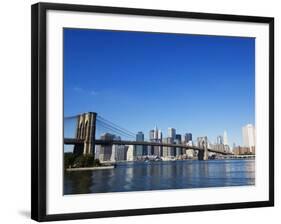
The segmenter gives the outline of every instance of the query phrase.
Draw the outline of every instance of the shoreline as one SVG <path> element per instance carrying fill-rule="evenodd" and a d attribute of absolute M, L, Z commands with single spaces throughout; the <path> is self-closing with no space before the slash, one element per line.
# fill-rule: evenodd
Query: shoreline
<path fill-rule="evenodd" d="M 97 167 L 88 167 L 72 168 L 67 168 L 66 171 L 81 171 L 96 170 L 101 170 L 110 169 L 114 169 L 114 166 L 99 166 Z"/>

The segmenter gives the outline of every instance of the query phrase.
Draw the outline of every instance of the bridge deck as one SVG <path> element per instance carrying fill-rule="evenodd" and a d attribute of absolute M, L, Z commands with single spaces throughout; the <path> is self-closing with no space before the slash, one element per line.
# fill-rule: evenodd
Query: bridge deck
<path fill-rule="evenodd" d="M 173 147 L 177 148 L 190 149 L 204 151 L 204 150 L 205 149 L 194 146 L 191 146 L 179 144 L 172 144 L 156 142 L 139 141 L 135 141 L 117 140 L 104 140 L 96 139 L 94 142 L 94 144 L 99 145 L 135 145 L 150 146 L 154 146 Z M 65 138 L 64 140 L 64 144 L 68 145 L 72 145 L 83 144 L 84 142 L 84 140 L 68 138 Z M 232 153 L 223 152 L 207 148 L 209 149 L 206 149 L 210 152 L 219 153 L 219 154 L 228 155 L 232 155 Z"/>

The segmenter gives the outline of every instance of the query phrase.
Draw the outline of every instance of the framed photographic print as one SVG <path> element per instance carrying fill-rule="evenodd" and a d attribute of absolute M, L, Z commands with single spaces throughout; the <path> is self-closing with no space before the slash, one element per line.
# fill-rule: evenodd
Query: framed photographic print
<path fill-rule="evenodd" d="M 274 18 L 172 11 L 47 3 L 39 3 L 32 6 L 32 219 L 43 221 L 137 215 L 274 206 Z"/>

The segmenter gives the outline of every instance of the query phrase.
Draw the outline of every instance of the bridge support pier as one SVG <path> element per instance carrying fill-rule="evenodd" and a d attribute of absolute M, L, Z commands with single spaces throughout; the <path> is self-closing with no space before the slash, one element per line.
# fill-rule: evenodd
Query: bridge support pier
<path fill-rule="evenodd" d="M 203 147 L 203 150 L 199 150 L 198 153 L 198 160 L 208 160 L 208 150 L 207 137 L 203 137 L 205 138 L 199 143 L 201 147 L 202 149 Z"/>
<path fill-rule="evenodd" d="M 76 129 L 76 139 L 82 140 L 85 142 L 81 145 L 76 145 L 75 144 L 73 153 L 75 154 L 94 155 L 95 145 L 95 140 L 96 122 L 96 118 L 97 114 L 93 112 L 87 112 L 89 113 L 84 113 L 78 116 L 77 120 Z"/>
<path fill-rule="evenodd" d="M 204 155 L 203 160 L 208 160 L 208 152 L 207 143 L 205 142 L 204 146 L 203 144 L 204 148 Z"/>

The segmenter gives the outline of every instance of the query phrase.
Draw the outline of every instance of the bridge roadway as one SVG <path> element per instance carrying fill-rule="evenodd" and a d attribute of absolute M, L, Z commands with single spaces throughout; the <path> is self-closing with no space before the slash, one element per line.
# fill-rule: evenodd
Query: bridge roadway
<path fill-rule="evenodd" d="M 95 141 L 94 139 L 94 144 L 99 145 L 136 145 L 151 146 L 155 146 L 174 147 L 178 148 L 191 149 L 201 151 L 205 151 L 203 150 L 205 149 L 194 146 L 191 146 L 179 144 L 172 144 L 156 142 L 138 141 L 118 140 L 106 140 L 96 139 Z M 77 139 L 73 138 L 65 138 L 64 140 L 64 144 L 68 145 L 72 145 L 83 144 L 84 142 L 84 140 Z M 223 152 L 208 148 L 207 150 L 210 152 L 216 153 L 224 155 L 234 155 L 231 153 Z"/>

